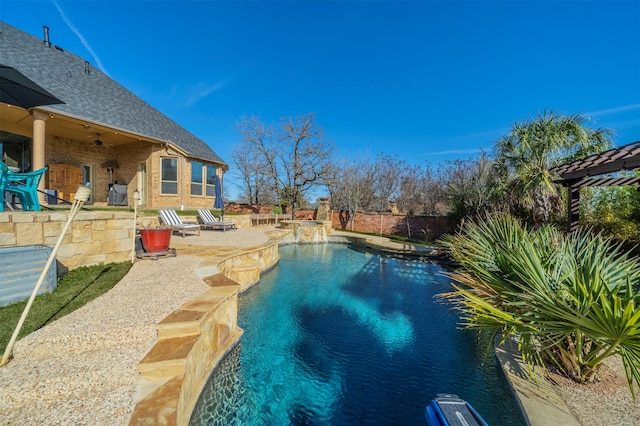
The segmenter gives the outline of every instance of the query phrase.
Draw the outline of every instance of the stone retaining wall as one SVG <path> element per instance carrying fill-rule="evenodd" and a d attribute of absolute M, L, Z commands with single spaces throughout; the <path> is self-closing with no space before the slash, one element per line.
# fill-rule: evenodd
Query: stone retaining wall
<path fill-rule="evenodd" d="M 56 257 L 60 272 L 80 267 L 105 263 L 131 261 L 133 246 L 133 213 L 129 211 L 79 211 L 62 242 Z M 11 247 L 33 245 L 55 246 L 68 217 L 68 210 L 56 210 L 54 211 L 28 212 L 19 211 L 0 212 L 0 247 Z M 137 219 L 137 229 L 152 228 L 159 225 L 159 217 L 147 216 L 139 212 Z M 250 215 L 226 216 L 227 221 L 233 221 L 240 228 L 252 227 Z M 198 216 L 181 216 L 181 220 L 186 223 L 198 223 Z"/>
<path fill-rule="evenodd" d="M 116 211 L 100 212 L 79 211 L 63 240 L 56 257 L 63 268 L 72 269 L 79 267 L 103 263 L 120 262 L 131 260 L 133 245 L 133 213 Z M 68 211 L 21 212 L 0 212 L 0 247 L 7 247 L 33 245 L 55 246 L 68 218 Z"/>
<path fill-rule="evenodd" d="M 154 346 L 139 364 L 138 369 L 141 374 L 136 393 L 139 398 L 128 425 L 186 425 L 211 373 L 229 350 L 238 342 L 243 331 L 237 324 L 238 295 L 259 281 L 261 273 L 275 265 L 279 259 L 278 244 L 284 240 L 291 241 L 291 232 L 273 231 L 269 244 L 228 255 L 224 254 L 207 258 L 197 266 L 196 273 L 212 288 L 183 305 L 157 324 L 158 340 Z M 215 270 L 215 275 L 208 275 Z"/>
<path fill-rule="evenodd" d="M 261 273 L 273 267 L 279 260 L 278 246 L 275 242 L 271 244 L 236 255 L 225 259 L 218 264 L 218 268 L 221 273 L 235 282 L 239 284 L 241 293 L 245 291 L 259 281 Z"/>

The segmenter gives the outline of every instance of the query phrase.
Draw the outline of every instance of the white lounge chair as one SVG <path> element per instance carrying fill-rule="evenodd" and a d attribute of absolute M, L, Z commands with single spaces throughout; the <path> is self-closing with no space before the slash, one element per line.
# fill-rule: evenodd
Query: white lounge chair
<path fill-rule="evenodd" d="M 166 209 L 164 210 L 159 210 L 160 218 L 164 225 L 171 226 L 174 231 L 182 232 L 182 237 L 184 237 L 186 232 L 193 231 L 197 232 L 198 236 L 200 233 L 200 225 L 197 224 L 183 223 L 175 211 L 171 209 Z"/>
<path fill-rule="evenodd" d="M 237 228 L 234 222 L 226 221 L 221 221 L 212 214 L 209 210 L 205 209 L 199 209 L 198 212 L 201 225 L 203 229 L 222 229 L 224 233 L 228 229 L 237 229 Z"/>

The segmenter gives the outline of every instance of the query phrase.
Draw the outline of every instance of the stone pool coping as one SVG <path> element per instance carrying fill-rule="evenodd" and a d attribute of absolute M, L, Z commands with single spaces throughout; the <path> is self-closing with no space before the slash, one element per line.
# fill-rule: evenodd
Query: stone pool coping
<path fill-rule="evenodd" d="M 523 362 L 517 348 L 517 344 L 512 338 L 500 346 L 500 339 L 496 337 L 495 348 L 495 353 L 504 373 L 517 400 L 527 423 L 535 426 L 550 425 L 579 426 L 580 422 L 576 419 L 560 396 L 555 391 L 549 382 L 542 376 L 534 372 L 535 380 L 530 379 L 527 365 Z"/>
<path fill-rule="evenodd" d="M 202 329 L 215 328 L 219 317 L 213 314 L 226 304 L 234 303 L 237 314 L 237 295 L 259 282 L 260 274 L 277 264 L 279 244 L 294 244 L 291 231 L 274 230 L 269 232 L 269 242 L 257 246 L 218 251 L 210 246 L 192 246 L 185 240 L 177 247 L 180 253 L 194 254 L 206 258 L 196 266 L 197 275 L 213 288 L 184 304 L 158 324 L 159 341 L 141 362 L 138 367 L 143 375 L 138 388 L 139 400 L 130 419 L 130 425 L 187 425 L 203 386 L 211 372 L 228 351 L 236 345 L 243 332 L 236 326 L 225 335 L 223 340 L 217 340 L 217 350 L 214 354 L 205 353 L 212 343 L 207 337 L 207 345 L 197 345 L 204 335 Z M 580 424 L 544 377 L 538 376 L 535 382 L 531 380 L 513 342 L 508 342 L 503 345 L 496 345 L 495 353 L 528 424 L 538 426 L 550 424 L 575 425 Z M 328 242 L 350 244 L 392 255 L 427 257 L 431 255 L 432 248 L 394 242 L 383 237 L 369 236 L 362 237 L 334 230 L 328 237 Z M 188 373 L 189 360 L 205 359 Z M 148 364 L 155 364 L 154 374 L 143 376 Z M 172 342 L 168 343 L 165 338 L 168 329 Z M 229 314 L 228 306 L 223 311 Z"/>
<path fill-rule="evenodd" d="M 274 230 L 267 233 L 268 241 L 257 246 L 232 248 L 190 244 L 190 239 L 174 239 L 170 245 L 180 253 L 204 258 L 195 267 L 197 275 L 211 288 L 181 306 L 157 324 L 158 341 L 138 364 L 140 375 L 136 392 L 136 404 L 129 421 L 129 425 L 184 425 L 188 423 L 199 396 L 211 373 L 225 355 L 238 343 L 243 331 L 237 324 L 237 295 L 258 282 L 262 272 L 274 266 L 278 259 L 278 244 L 289 237 L 290 232 Z"/>

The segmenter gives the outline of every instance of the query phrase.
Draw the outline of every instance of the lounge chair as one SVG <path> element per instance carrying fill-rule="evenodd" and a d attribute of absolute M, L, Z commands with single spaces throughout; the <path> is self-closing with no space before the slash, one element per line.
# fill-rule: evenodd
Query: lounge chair
<path fill-rule="evenodd" d="M 164 225 L 171 226 L 174 231 L 182 232 L 182 237 L 184 237 L 186 232 L 192 231 L 197 232 L 197 235 L 200 235 L 200 225 L 197 224 L 183 223 L 175 211 L 170 209 L 159 210 L 160 218 Z"/>
<path fill-rule="evenodd" d="M 212 214 L 209 210 L 205 209 L 199 209 L 198 212 L 200 222 L 203 229 L 222 229 L 224 233 L 228 229 L 237 229 L 237 228 L 234 222 L 225 221 L 221 221 Z"/>

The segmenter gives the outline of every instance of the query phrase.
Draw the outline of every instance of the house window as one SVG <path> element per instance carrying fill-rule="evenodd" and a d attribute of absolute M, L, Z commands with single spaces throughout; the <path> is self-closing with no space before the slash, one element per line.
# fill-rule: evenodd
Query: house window
<path fill-rule="evenodd" d="M 203 166 L 201 162 L 191 161 L 191 195 L 202 195 L 203 173 Z"/>
<path fill-rule="evenodd" d="M 167 158 L 163 157 L 161 160 L 161 194 L 178 194 L 178 163 L 176 158 Z"/>
<path fill-rule="evenodd" d="M 0 160 L 10 167 L 12 171 L 24 172 L 31 171 L 30 159 L 31 157 L 31 139 L 20 135 L 0 130 Z"/>
<path fill-rule="evenodd" d="M 215 177 L 217 173 L 217 167 L 210 165 L 206 165 L 206 196 L 211 196 L 211 197 L 215 196 Z"/>

